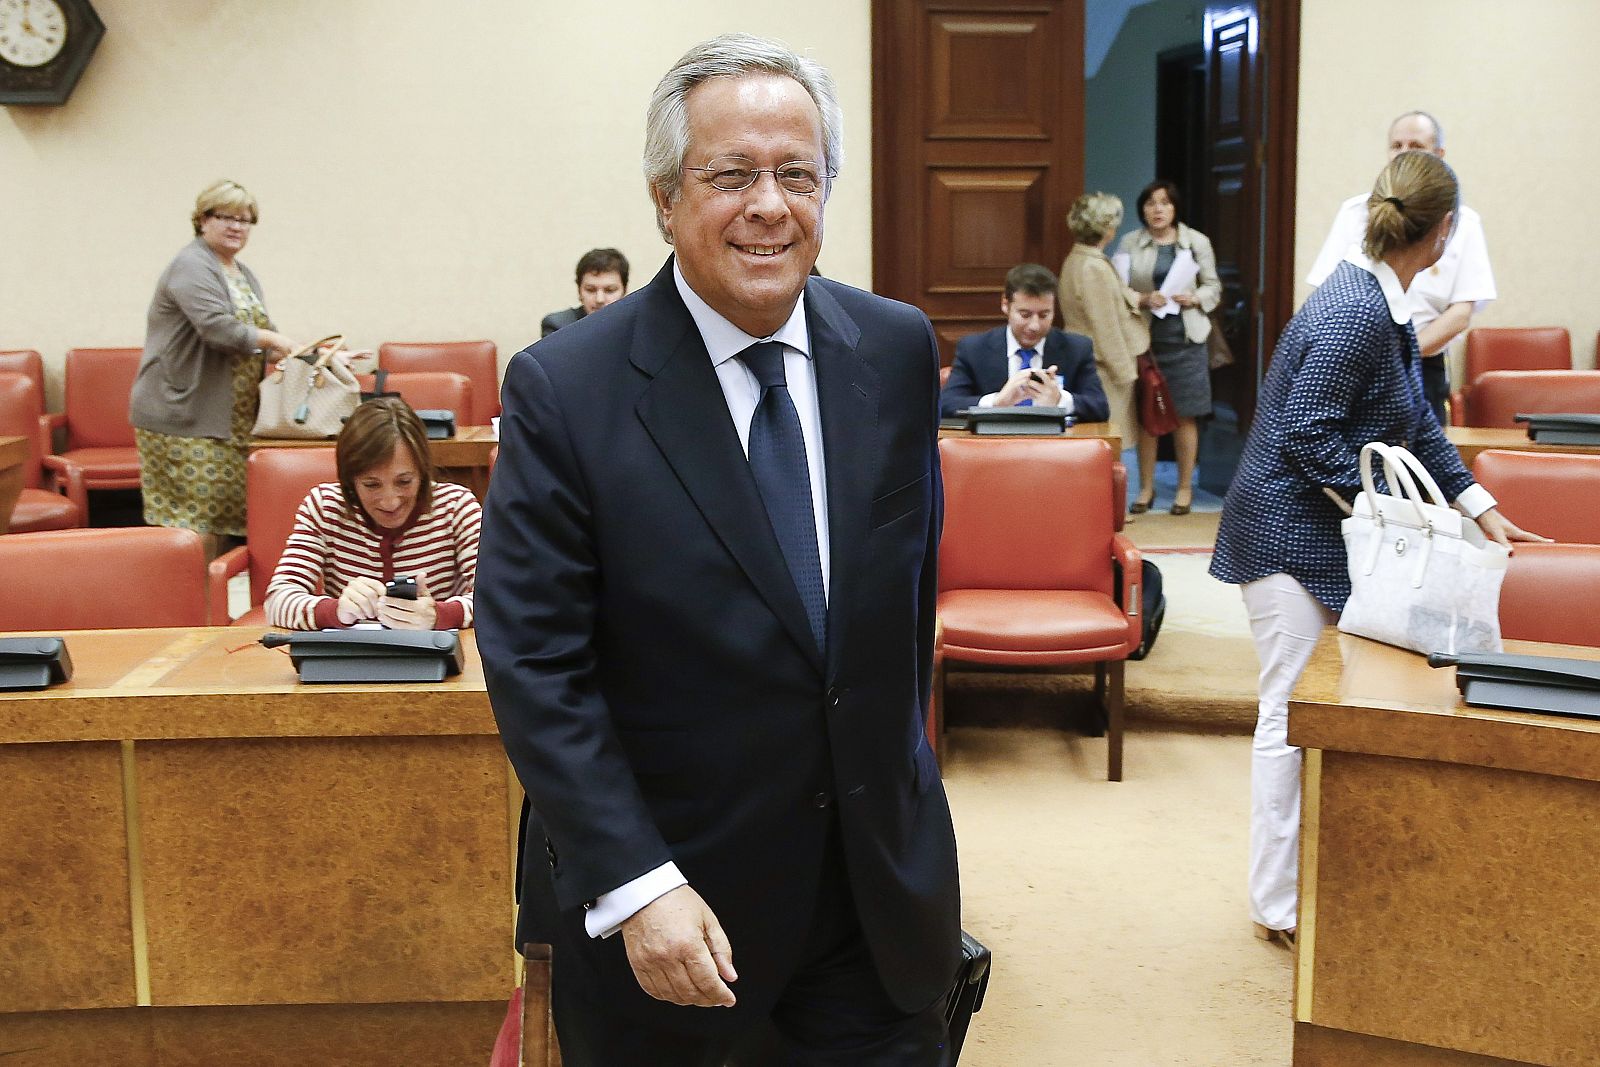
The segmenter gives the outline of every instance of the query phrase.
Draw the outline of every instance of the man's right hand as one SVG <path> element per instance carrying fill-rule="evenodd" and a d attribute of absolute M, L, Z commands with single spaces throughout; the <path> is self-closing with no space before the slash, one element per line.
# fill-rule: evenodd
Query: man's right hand
<path fill-rule="evenodd" d="M 687 1006 L 732 1006 L 736 1000 L 728 984 L 737 980 L 730 945 L 713 912 L 693 889 L 683 884 L 660 897 L 623 922 L 621 930 L 630 964 L 642 989 L 656 999 Z"/>

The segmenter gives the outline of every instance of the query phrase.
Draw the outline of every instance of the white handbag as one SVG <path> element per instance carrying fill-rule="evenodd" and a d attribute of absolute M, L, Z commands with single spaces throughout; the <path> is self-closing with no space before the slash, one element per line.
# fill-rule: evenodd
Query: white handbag
<path fill-rule="evenodd" d="M 1404 448 L 1373 441 L 1362 448 L 1359 462 L 1363 492 L 1357 496 L 1352 515 L 1341 522 L 1353 592 L 1338 622 L 1342 631 L 1424 653 L 1499 652 L 1502 646 L 1498 615 L 1499 595 L 1510 551 L 1485 536 L 1474 521 L 1449 506 L 1435 480 L 1417 458 Z M 1378 493 L 1373 480 L 1374 457 L 1382 461 L 1389 492 Z"/>

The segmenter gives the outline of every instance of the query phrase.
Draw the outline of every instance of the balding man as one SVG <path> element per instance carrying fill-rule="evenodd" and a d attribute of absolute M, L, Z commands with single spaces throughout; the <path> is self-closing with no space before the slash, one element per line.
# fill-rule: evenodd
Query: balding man
<path fill-rule="evenodd" d="M 1445 400 L 1450 392 L 1445 356 L 1450 343 L 1469 326 L 1474 311 L 1481 311 L 1497 296 L 1480 216 L 1463 202 L 1458 211 L 1456 226 L 1438 263 L 1416 277 L 1406 295 L 1423 360 L 1422 371 L 1426 396 L 1441 424 L 1445 422 Z M 1310 285 L 1321 285 L 1353 245 L 1359 245 L 1366 226 L 1368 193 L 1360 193 L 1341 204 L 1329 234 L 1306 280 Z M 1393 120 L 1388 135 L 1388 159 L 1410 150 L 1423 150 L 1444 158 L 1444 133 L 1438 121 L 1425 111 L 1410 111 Z"/>

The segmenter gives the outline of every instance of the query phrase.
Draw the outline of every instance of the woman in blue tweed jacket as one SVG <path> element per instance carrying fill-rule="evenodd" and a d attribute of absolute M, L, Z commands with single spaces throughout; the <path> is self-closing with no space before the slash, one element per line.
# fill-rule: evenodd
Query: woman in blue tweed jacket
<path fill-rule="evenodd" d="M 1274 352 L 1243 459 L 1226 497 L 1211 573 L 1222 581 L 1241 585 L 1260 664 L 1258 722 L 1253 743 L 1249 889 L 1257 936 L 1292 945 L 1297 915 L 1296 885 L 1300 794 L 1300 750 L 1287 745 L 1287 700 L 1323 628 L 1335 621 L 1351 591 L 1339 524 L 1360 487 L 1359 451 L 1373 439 L 1403 444 L 1419 457 L 1459 509 L 1476 519 L 1486 534 L 1502 542 L 1537 539 L 1501 517 L 1489 492 L 1474 483 L 1423 396 L 1418 346 L 1404 295 L 1413 278 L 1438 261 L 1452 228 L 1460 197 L 1451 168 L 1430 153 L 1411 151 L 1396 157 L 1383 171 L 1368 202 L 1369 218 L 1363 246 L 1351 252 L 1289 322 Z"/>

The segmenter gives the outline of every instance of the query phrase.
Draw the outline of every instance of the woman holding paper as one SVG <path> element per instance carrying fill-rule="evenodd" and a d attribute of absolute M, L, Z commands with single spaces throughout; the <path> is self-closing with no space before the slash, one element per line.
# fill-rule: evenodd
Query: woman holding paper
<path fill-rule="evenodd" d="M 1212 413 L 1209 360 L 1206 341 L 1211 329 L 1209 314 L 1220 302 L 1221 287 L 1209 238 L 1178 221 L 1181 200 L 1175 184 L 1159 179 L 1144 187 L 1136 201 L 1143 227 L 1123 236 L 1117 254 L 1128 256 L 1128 284 L 1137 293 L 1150 330 L 1152 356 L 1167 382 L 1179 422 L 1174 438 L 1178 467 L 1177 491 L 1170 511 L 1176 516 L 1189 513 L 1192 503 L 1192 484 L 1198 445 L 1196 418 Z M 1136 513 L 1147 511 L 1154 501 L 1154 476 L 1158 439 L 1140 430 L 1138 436 L 1140 495 L 1129 511 Z"/>

